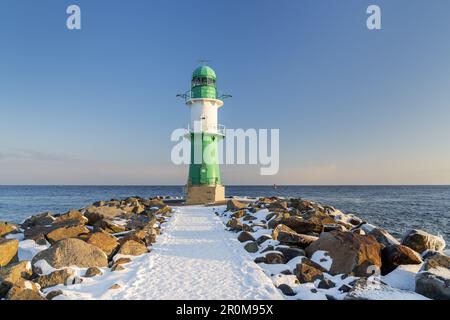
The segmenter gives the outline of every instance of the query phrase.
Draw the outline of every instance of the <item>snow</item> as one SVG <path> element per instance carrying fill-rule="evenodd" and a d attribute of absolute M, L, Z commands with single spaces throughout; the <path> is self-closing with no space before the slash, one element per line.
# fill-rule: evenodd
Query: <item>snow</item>
<path fill-rule="evenodd" d="M 40 274 L 45 275 L 47 275 L 57 270 L 58 269 L 53 268 L 46 260 L 43 259 L 38 261 L 33 265 L 41 270 Z"/>
<path fill-rule="evenodd" d="M 9 234 L 5 236 L 5 239 L 16 239 L 20 241 L 22 241 L 24 238 L 24 234 L 22 233 L 12 233 L 14 234 Z"/>
<path fill-rule="evenodd" d="M 375 278 L 371 277 L 364 288 L 365 289 L 352 291 L 352 295 L 356 296 L 360 299 L 375 300 L 429 300 L 429 299 L 421 295 L 411 291 L 402 290 L 385 285 L 381 283 Z"/>
<path fill-rule="evenodd" d="M 318 264 L 322 267 L 328 271 L 331 269 L 332 263 L 333 261 L 331 257 L 329 256 L 327 251 L 317 250 L 319 251 L 314 252 L 314 253 L 311 258 L 312 261 Z"/>
<path fill-rule="evenodd" d="M 28 239 L 28 240 L 21 241 L 19 242 L 19 246 L 18 253 L 19 261 L 28 260 L 32 260 L 33 258 L 37 253 L 50 247 L 50 244 L 43 245 L 39 245 L 33 240 Z"/>
<path fill-rule="evenodd" d="M 125 266 L 125 270 L 118 272 L 112 272 L 103 268 L 104 275 L 91 278 L 84 278 L 82 284 L 67 286 L 59 286 L 47 289 L 47 291 L 60 289 L 65 293 L 56 299 L 131 299 L 135 300 L 174 299 L 180 300 L 223 299 L 239 300 L 246 299 L 284 299 L 284 297 L 271 280 L 244 250 L 236 238 L 236 234 L 226 231 L 221 219 L 214 214 L 214 207 L 186 206 L 177 208 L 175 213 L 168 223 L 163 225 L 162 233 L 157 239 L 149 254 L 133 258 L 133 261 Z M 120 285 L 120 289 L 109 289 L 114 284 Z"/>
<path fill-rule="evenodd" d="M 415 265 L 402 265 L 398 267 L 387 275 L 381 277 L 381 280 L 385 283 L 391 286 L 391 287 L 404 290 L 415 291 L 415 277 L 417 273 L 421 269 L 422 264 L 417 264 Z"/>

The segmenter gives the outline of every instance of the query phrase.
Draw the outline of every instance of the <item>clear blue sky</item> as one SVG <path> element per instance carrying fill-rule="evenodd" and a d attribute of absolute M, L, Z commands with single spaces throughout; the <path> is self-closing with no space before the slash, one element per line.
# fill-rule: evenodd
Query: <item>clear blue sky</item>
<path fill-rule="evenodd" d="M 223 182 L 232 184 L 450 184 L 450 0 L 423 1 L 413 0 L 382 1 L 348 0 L 344 1 L 316 0 L 303 1 L 211 0 L 207 1 L 133 0 L 125 1 L 1 0 L 0 8 L 0 184 L 183 184 L 186 179 L 186 167 L 176 167 L 170 163 L 170 135 L 173 129 L 186 126 L 189 120 L 189 110 L 174 94 L 188 90 L 191 73 L 199 58 L 208 58 L 218 74 L 220 90 L 234 95 L 219 112 L 220 123 L 235 128 L 279 128 L 281 140 L 280 161 L 281 169 L 277 176 L 261 177 L 256 166 L 226 166 L 223 171 Z M 71 4 L 80 5 L 82 12 L 82 31 L 68 31 L 65 26 L 66 7 Z M 379 4 L 382 10 L 382 31 L 369 31 L 366 27 L 366 9 L 369 4 Z"/>

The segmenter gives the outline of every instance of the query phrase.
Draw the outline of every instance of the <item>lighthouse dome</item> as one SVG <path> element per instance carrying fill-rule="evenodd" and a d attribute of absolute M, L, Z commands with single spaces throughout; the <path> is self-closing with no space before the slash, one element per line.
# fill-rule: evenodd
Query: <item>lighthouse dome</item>
<path fill-rule="evenodd" d="M 216 79 L 216 74 L 214 70 L 210 67 L 205 65 L 201 66 L 200 66 L 195 69 L 192 75 L 192 78 L 202 77 L 213 78 L 211 79 Z"/>

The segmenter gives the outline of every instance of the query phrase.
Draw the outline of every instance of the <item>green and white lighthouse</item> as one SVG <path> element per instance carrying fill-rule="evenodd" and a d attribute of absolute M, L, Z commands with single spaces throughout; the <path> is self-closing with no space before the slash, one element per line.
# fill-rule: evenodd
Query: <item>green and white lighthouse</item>
<path fill-rule="evenodd" d="M 218 109 L 224 105 L 223 99 L 231 96 L 227 95 L 219 95 L 217 88 L 217 79 L 215 71 L 210 66 L 202 65 L 195 69 L 192 75 L 191 85 L 191 89 L 184 94 L 178 95 L 184 98 L 188 107 L 190 108 L 191 116 L 188 137 L 191 143 L 191 155 L 188 179 L 185 190 L 185 195 L 186 203 L 191 204 L 195 204 L 214 203 L 225 199 L 225 190 L 222 184 L 218 157 L 219 153 L 218 145 L 220 140 L 224 139 L 225 133 L 225 127 L 218 124 Z"/>

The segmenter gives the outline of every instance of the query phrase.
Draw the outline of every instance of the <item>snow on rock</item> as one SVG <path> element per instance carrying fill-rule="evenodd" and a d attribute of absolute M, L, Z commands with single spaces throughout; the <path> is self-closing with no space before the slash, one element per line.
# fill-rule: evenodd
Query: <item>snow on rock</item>
<path fill-rule="evenodd" d="M 318 264 L 322 267 L 328 271 L 331 269 L 332 263 L 333 261 L 331 257 L 329 256 L 327 251 L 317 250 L 319 251 L 314 252 L 314 253 L 311 258 L 312 261 Z"/>
<path fill-rule="evenodd" d="M 398 267 L 393 271 L 386 275 L 381 277 L 381 280 L 385 283 L 391 286 L 391 287 L 404 290 L 415 291 L 415 284 L 416 280 L 415 279 L 416 275 L 419 271 L 422 265 L 423 264 L 417 264 L 415 265 L 402 265 Z"/>
<path fill-rule="evenodd" d="M 25 240 L 19 242 L 19 246 L 18 253 L 19 261 L 28 260 L 32 260 L 35 255 L 41 251 L 42 251 L 49 248 L 50 244 L 43 245 L 39 245 L 33 240 Z"/>
<path fill-rule="evenodd" d="M 430 300 L 423 296 L 412 291 L 401 290 L 396 288 L 393 288 L 381 282 L 377 278 L 371 277 L 368 279 L 361 278 L 355 285 L 345 298 L 345 300 Z"/>

